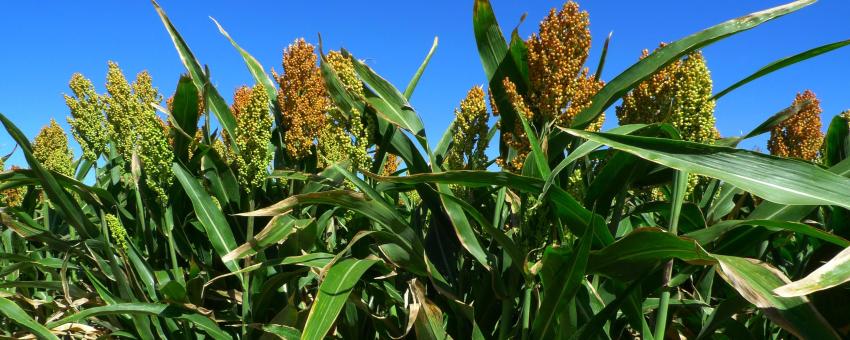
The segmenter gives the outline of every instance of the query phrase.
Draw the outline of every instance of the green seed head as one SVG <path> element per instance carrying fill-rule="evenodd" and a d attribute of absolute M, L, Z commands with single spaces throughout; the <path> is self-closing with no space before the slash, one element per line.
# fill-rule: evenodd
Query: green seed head
<path fill-rule="evenodd" d="M 71 115 L 68 119 L 74 137 L 83 150 L 83 157 L 94 162 L 100 155 L 107 153 L 107 144 L 109 137 L 108 127 L 104 113 L 105 105 L 103 98 L 97 94 L 91 80 L 76 72 L 68 83 L 74 96 L 64 95 L 66 104 L 69 108 Z"/>
<path fill-rule="evenodd" d="M 356 168 L 365 169 L 371 165 L 372 160 L 368 153 L 368 149 L 372 142 L 373 131 L 375 127 L 372 121 L 365 119 L 363 114 L 358 110 L 354 109 L 346 116 L 339 108 L 331 107 L 325 119 L 326 128 L 321 131 L 318 138 L 319 164 L 322 168 L 348 158 Z M 337 51 L 330 51 L 327 56 L 328 63 L 333 67 L 346 90 L 357 98 L 364 98 L 364 88 L 354 69 L 352 61 Z"/>
<path fill-rule="evenodd" d="M 152 79 L 147 71 L 140 72 L 133 83 L 129 83 L 116 63 L 109 61 L 106 86 L 108 95 L 104 100 L 106 104 L 107 120 L 110 126 L 112 137 L 116 142 L 116 148 L 126 161 L 130 161 L 135 152 L 141 161 L 147 187 L 155 193 L 159 203 L 164 204 L 168 198 L 166 191 L 173 183 L 173 174 L 171 170 L 174 155 L 167 126 L 157 114 L 155 108 L 150 104 L 158 104 L 162 102 L 162 96 L 152 84 Z"/>
<path fill-rule="evenodd" d="M 114 215 L 110 214 L 105 214 L 105 221 L 110 232 L 113 241 L 116 248 L 124 252 L 128 251 L 128 243 L 127 239 L 128 237 L 126 229 L 123 226 L 118 218 Z"/>
<path fill-rule="evenodd" d="M 139 112 L 140 108 L 131 87 L 117 63 L 110 61 L 108 67 L 106 86 L 108 95 L 104 100 L 106 105 L 106 114 L 112 138 L 115 142 L 115 146 L 119 154 L 127 161 L 131 159 L 136 143 L 138 136 L 137 129 L 140 122 Z"/>
<path fill-rule="evenodd" d="M 34 157 L 47 169 L 54 171 L 67 176 L 73 176 L 74 169 L 72 165 L 73 157 L 72 151 L 68 148 L 68 139 L 66 134 L 62 128 L 57 124 L 55 120 L 51 119 L 50 124 L 42 128 L 34 140 L 32 145 Z"/>
<path fill-rule="evenodd" d="M 236 143 L 241 153 L 236 158 L 239 182 L 247 193 L 261 186 L 267 177 L 267 168 L 272 156 L 268 148 L 268 144 L 271 137 L 272 118 L 269 111 L 269 104 L 270 100 L 262 84 L 257 84 L 250 91 L 247 102 L 241 109 L 237 118 Z"/>
<path fill-rule="evenodd" d="M 364 88 L 362 83 L 356 73 L 352 61 L 344 56 L 341 52 L 335 51 L 330 51 L 326 57 L 328 62 L 333 68 L 346 90 L 358 97 L 363 98 L 364 96 Z"/>
<path fill-rule="evenodd" d="M 616 109 L 620 124 L 649 123 L 670 123 L 678 129 L 684 140 L 706 143 L 711 143 L 719 137 L 715 124 L 714 110 L 715 102 L 711 99 L 713 86 L 709 71 L 700 51 L 691 54 L 682 60 L 678 60 L 663 68 L 638 85 L 623 98 L 623 104 Z M 645 49 L 641 58 L 646 58 L 650 53 Z"/>
<path fill-rule="evenodd" d="M 455 110 L 455 121 L 452 127 L 453 141 L 452 146 L 447 155 L 448 166 L 452 169 L 459 170 L 463 169 L 470 170 L 478 170 L 483 169 L 486 162 L 485 150 L 487 146 L 488 121 L 489 117 L 485 102 L 485 94 L 482 86 L 476 86 L 469 90 L 466 96 L 461 103 L 459 108 Z"/>

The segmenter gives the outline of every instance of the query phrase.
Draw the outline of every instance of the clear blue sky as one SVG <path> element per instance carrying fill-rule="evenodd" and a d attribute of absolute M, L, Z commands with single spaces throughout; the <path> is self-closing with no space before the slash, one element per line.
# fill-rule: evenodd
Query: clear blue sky
<path fill-rule="evenodd" d="M 433 144 L 453 118 L 453 110 L 471 86 L 486 82 L 475 45 L 471 22 L 472 1 L 382 1 L 284 2 L 183 1 L 165 0 L 161 3 L 200 61 L 210 66 L 213 82 L 228 99 L 237 86 L 253 82 L 239 55 L 219 33 L 208 16 L 216 17 L 239 43 L 267 68 L 280 70 L 282 49 L 299 36 L 315 44 L 319 31 L 325 40 L 325 49 L 345 47 L 399 87 L 404 87 L 428 50 L 434 36 L 440 37 L 440 45 L 411 101 L 422 117 Z M 167 96 L 173 91 L 179 74 L 185 71 L 153 7 L 146 1 L 112 1 L 52 2 L 18 1 L 5 4 L 0 19 L 0 111 L 9 116 L 31 139 L 52 116 L 66 128 L 68 111 L 62 97 L 72 72 L 81 72 L 93 80 L 99 91 L 103 91 L 107 60 L 117 61 L 130 78 L 143 68 L 151 72 L 155 84 Z M 653 48 L 661 41 L 672 41 L 723 21 L 786 2 L 782 1 L 653 1 L 581 1 L 580 6 L 590 12 L 593 43 L 589 65 L 594 68 L 605 36 L 612 30 L 614 34 L 603 78 L 608 81 L 637 60 L 642 48 Z M 807 8 L 710 46 L 704 50 L 717 89 L 726 87 L 770 61 L 827 43 L 850 38 L 850 2 L 842 0 L 823 0 Z M 850 46 L 753 82 L 720 100 L 717 105 L 717 125 L 724 136 L 740 134 L 791 103 L 796 92 L 811 88 L 821 100 L 826 121 L 850 105 Z M 524 1 L 492 0 L 501 26 L 509 33 L 524 12 L 529 15 L 520 28 L 523 38 L 528 36 L 551 7 L 561 7 L 562 1 Z M 5 132 L 0 132 L 0 155 L 12 150 L 12 141 Z M 742 145 L 747 148 L 763 147 L 765 137 Z M 611 107 L 606 129 L 617 124 Z M 23 163 L 19 151 L 10 163 Z"/>

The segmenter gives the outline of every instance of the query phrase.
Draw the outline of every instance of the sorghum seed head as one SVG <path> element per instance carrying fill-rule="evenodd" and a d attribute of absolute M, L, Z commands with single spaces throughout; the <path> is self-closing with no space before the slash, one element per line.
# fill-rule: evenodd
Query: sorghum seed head
<path fill-rule="evenodd" d="M 585 11 L 580 11 L 578 5 L 572 1 L 568 1 L 559 11 L 551 10 L 546 18 L 539 24 L 539 32 L 531 36 L 527 41 L 528 51 L 528 60 L 530 87 L 529 102 L 541 116 L 543 120 L 549 121 L 560 117 L 567 104 L 575 95 L 576 88 L 575 83 L 581 69 L 588 56 L 591 40 L 589 28 L 589 14 Z M 564 121 L 571 122 L 572 117 L 567 117 Z"/>
<path fill-rule="evenodd" d="M 247 103 L 243 104 L 237 117 L 236 143 L 241 153 L 235 158 L 238 171 L 238 177 L 243 189 L 249 192 L 261 186 L 265 181 L 267 174 L 267 168 L 272 156 L 269 151 L 268 144 L 271 137 L 272 118 L 269 109 L 270 99 L 262 84 L 257 84 L 246 93 L 243 89 L 243 95 L 249 93 Z"/>
<path fill-rule="evenodd" d="M 508 171 L 519 172 L 522 168 L 525 160 L 530 150 L 530 145 L 521 120 L 517 117 L 511 130 L 503 131 L 502 136 L 505 143 L 510 147 L 516 150 L 517 154 L 513 159 L 507 162 L 503 159 L 496 160 L 500 165 Z M 516 112 L 523 115 L 530 123 L 534 117 L 534 113 L 528 108 L 523 97 L 517 90 L 516 85 L 507 78 L 503 79 L 503 85 L 510 102 Z M 503 130 L 509 127 L 502 126 Z"/>
<path fill-rule="evenodd" d="M 109 137 L 109 132 L 104 113 L 105 105 L 102 97 L 97 94 L 91 81 L 79 73 L 74 73 L 69 82 L 69 86 L 74 96 L 64 95 L 65 101 L 72 115 L 67 119 L 75 139 L 81 147 L 84 158 L 94 162 L 100 155 L 107 153 L 107 144 Z"/>
<path fill-rule="evenodd" d="M 68 138 L 62 127 L 57 124 L 52 118 L 48 126 L 43 127 L 35 138 L 32 145 L 34 157 L 47 169 L 54 171 L 69 177 L 73 175 L 74 170 L 72 165 L 73 157 L 72 151 L 68 148 Z"/>
<path fill-rule="evenodd" d="M 820 129 L 822 125 L 820 115 L 822 111 L 819 100 L 811 90 L 807 90 L 801 94 L 798 92 L 792 105 L 799 105 L 806 102 L 797 114 L 790 117 L 773 128 L 768 143 L 768 148 L 771 154 L 783 157 L 791 157 L 811 161 L 817 159 L 824 137 Z"/>
<path fill-rule="evenodd" d="M 484 153 L 486 148 L 488 128 L 487 124 L 489 117 L 485 101 L 485 94 L 482 86 L 476 86 L 469 90 L 466 96 L 462 101 L 459 108 L 455 110 L 455 121 L 452 127 L 453 143 L 447 154 L 447 161 L 450 168 L 455 170 L 468 169 L 483 169 L 486 162 L 486 157 Z"/>
<path fill-rule="evenodd" d="M 123 226 L 118 218 L 114 215 L 110 214 L 105 214 L 105 221 L 110 232 L 110 234 L 117 249 L 119 249 L 125 253 L 128 249 L 128 243 L 127 239 L 128 237 L 126 229 Z"/>
<path fill-rule="evenodd" d="M 317 57 L 314 46 L 305 42 L 303 38 L 298 40 L 285 49 L 283 59 L 283 73 L 277 78 L 280 88 L 278 94 L 278 105 L 280 109 L 284 134 L 284 141 L 287 153 L 294 159 L 301 159 L 311 154 L 311 149 L 320 132 L 325 126 L 326 113 L 331 105 L 317 63 Z"/>
<path fill-rule="evenodd" d="M 706 143 L 711 143 L 719 137 L 715 124 L 714 110 L 715 104 L 711 98 L 713 84 L 702 53 L 698 51 L 689 55 L 684 59 L 675 61 L 661 69 L 639 84 L 624 97 L 622 105 L 617 107 L 616 111 L 620 124 L 649 123 L 665 122 L 674 125 L 680 132 L 684 140 Z M 644 50 L 641 59 L 649 55 L 648 50 Z"/>

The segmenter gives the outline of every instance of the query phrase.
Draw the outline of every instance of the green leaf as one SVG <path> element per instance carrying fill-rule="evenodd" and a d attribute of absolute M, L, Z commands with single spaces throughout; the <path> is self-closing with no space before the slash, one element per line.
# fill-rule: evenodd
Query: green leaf
<path fill-rule="evenodd" d="M 594 79 L 599 80 L 601 79 L 601 75 L 606 61 L 609 44 L 612 38 L 613 32 L 612 30 L 608 35 L 604 43 L 603 47 L 597 67 L 595 72 Z"/>
<path fill-rule="evenodd" d="M 831 166 L 835 165 L 848 157 L 848 153 L 850 153 L 850 123 L 843 115 L 836 115 L 832 120 L 827 131 L 824 142 L 824 158 L 826 165 Z"/>
<path fill-rule="evenodd" d="M 418 280 L 414 279 L 408 282 L 408 284 L 416 301 L 410 307 L 411 312 L 409 316 L 412 320 L 417 339 L 442 340 L 448 340 L 453 338 L 445 331 L 443 319 L 443 311 L 426 296 L 424 287 Z"/>
<path fill-rule="evenodd" d="M 691 52 L 732 35 L 752 28 L 765 22 L 795 11 L 816 2 L 814 0 L 801 0 L 757 12 L 721 23 L 691 35 L 660 48 L 633 65 L 606 84 L 591 100 L 592 104 L 576 116 L 572 124 L 573 127 L 582 128 L 596 119 L 605 109 L 609 107 L 639 83 L 670 63 Z"/>
<path fill-rule="evenodd" d="M 276 335 L 285 340 L 296 340 L 300 339 L 302 335 L 301 331 L 295 328 L 283 325 L 270 324 L 266 324 L 261 327 L 263 331 L 272 334 Z"/>
<path fill-rule="evenodd" d="M 262 84 L 270 100 L 270 106 L 276 106 L 272 103 L 276 103 L 277 99 L 277 94 L 276 85 L 268 75 L 263 67 L 258 60 L 237 44 L 235 41 L 213 17 L 210 17 L 217 27 L 220 33 L 226 37 L 242 57 L 249 71 L 256 82 Z"/>
<path fill-rule="evenodd" d="M 382 204 L 378 203 L 366 198 L 363 194 L 345 190 L 332 190 L 291 196 L 270 206 L 249 212 L 238 214 L 240 216 L 276 216 L 290 213 L 296 207 L 302 205 L 320 205 L 318 204 L 331 205 L 352 210 L 362 214 L 379 223 L 395 231 L 405 230 L 409 227 L 405 221 L 393 210 Z"/>
<path fill-rule="evenodd" d="M 25 311 L 12 301 L 2 297 L 0 297 L 0 311 L 3 315 L 31 331 L 35 335 L 42 339 L 54 339 L 58 340 L 57 336 L 51 333 L 49 329 L 40 324 L 29 316 Z"/>
<path fill-rule="evenodd" d="M 838 205 L 846 208 L 850 207 L 850 197 L 845 194 L 850 191 L 850 180 L 805 162 L 766 155 L 760 153 L 724 147 L 707 145 L 697 143 L 657 138 L 617 135 L 604 133 L 596 133 L 579 130 L 565 129 L 570 134 L 598 142 L 665 166 L 722 180 L 773 202 L 796 205 Z"/>
<path fill-rule="evenodd" d="M 306 321 L 301 339 L 310 340 L 319 340 L 324 338 L 332 327 L 355 285 L 369 268 L 378 261 L 372 260 L 346 259 L 337 263 L 329 269 L 324 279 L 320 285 L 316 299 L 312 305 Z"/>
<path fill-rule="evenodd" d="M 171 22 L 163 10 L 155 0 L 152 0 L 155 9 L 173 42 L 181 61 L 189 73 L 195 86 L 199 92 L 204 93 L 208 108 L 214 113 L 222 126 L 227 133 L 232 136 L 236 136 L 236 123 L 235 118 L 226 102 L 214 86 L 211 86 L 209 76 L 204 70 L 189 48 L 185 41 Z M 238 154 L 238 145 L 236 145 L 235 139 L 232 139 L 231 147 Z"/>
<path fill-rule="evenodd" d="M 514 126 L 517 115 L 505 91 L 503 80 L 508 77 L 516 86 L 519 92 L 524 94 L 528 88 L 527 77 L 523 77 L 520 66 L 525 60 L 516 60 L 514 55 L 511 51 L 499 25 L 489 0 L 475 0 L 473 8 L 473 27 L 479 54 L 495 104 L 498 109 L 502 126 Z M 506 155 L 508 151 L 507 146 L 500 138 L 500 149 L 502 154 Z"/>
<path fill-rule="evenodd" d="M 795 103 L 773 115 L 759 125 L 744 136 L 724 138 L 717 141 L 716 144 L 722 146 L 735 147 L 740 141 L 754 137 L 771 131 L 775 126 L 798 113 L 809 101 Z"/>
<path fill-rule="evenodd" d="M 27 162 L 37 177 L 42 188 L 45 192 L 53 205 L 57 207 L 59 212 L 65 219 L 83 237 L 87 239 L 97 234 L 97 228 L 85 215 L 75 200 L 72 200 L 54 175 L 49 171 L 37 160 L 33 154 L 32 147 L 29 141 L 23 133 L 4 115 L 0 112 L 0 120 L 11 137 L 21 148 Z"/>
<path fill-rule="evenodd" d="M 676 236 L 661 229 L 655 228 L 640 228 L 630 233 L 621 239 L 606 247 L 599 250 L 591 251 L 586 272 L 606 275 L 613 278 L 622 279 L 636 278 L 662 261 L 676 258 L 692 264 L 712 264 L 716 262 L 696 241 Z"/>
<path fill-rule="evenodd" d="M 714 95 L 711 100 L 716 100 L 734 90 L 752 81 L 775 71 L 805 60 L 815 57 L 850 44 L 850 39 L 841 41 L 817 47 L 798 54 L 777 60 L 761 68 L 755 72 Z"/>
<path fill-rule="evenodd" d="M 485 218 L 480 211 L 465 201 L 457 197 L 450 195 L 441 194 L 444 200 L 448 200 L 453 202 L 463 209 L 483 230 L 493 238 L 512 259 L 511 264 L 520 272 L 525 272 L 524 266 L 525 258 L 520 250 L 514 242 L 501 230 L 494 227 L 492 223 Z"/>
<path fill-rule="evenodd" d="M 167 319 L 177 319 L 186 321 L 194 325 L 208 334 L 215 339 L 232 339 L 230 335 L 219 328 L 215 321 L 201 315 L 175 306 L 164 304 L 142 303 L 120 303 L 117 304 L 88 308 L 56 321 L 50 322 L 47 326 L 51 328 L 97 316 L 104 315 L 152 315 Z"/>
<path fill-rule="evenodd" d="M 586 228 L 586 232 L 578 241 L 577 247 L 570 252 L 562 247 L 550 247 L 546 249 L 542 262 L 541 275 L 541 282 L 543 286 L 543 294 L 542 301 L 532 325 L 532 333 L 536 339 L 548 339 L 555 333 L 557 318 L 566 311 L 564 307 L 573 299 L 578 290 L 584 277 L 593 237 L 593 228 Z"/>
<path fill-rule="evenodd" d="M 756 208 L 748 217 L 751 219 L 770 219 L 779 220 L 798 221 L 811 213 L 817 207 L 813 206 L 803 206 L 785 205 L 767 201 L 760 204 Z M 850 159 L 846 159 L 826 170 L 844 177 L 850 176 Z"/>
<path fill-rule="evenodd" d="M 297 220 L 289 216 L 283 216 L 276 216 L 271 219 L 266 226 L 249 241 L 237 247 L 233 250 L 222 257 L 222 261 L 227 262 L 241 259 L 248 256 L 252 256 L 266 248 L 275 244 L 284 242 L 289 236 L 304 228 L 315 220 Z"/>
<path fill-rule="evenodd" d="M 425 132 L 423 123 L 403 94 L 402 94 L 390 83 L 375 72 L 361 61 L 356 59 L 347 51 L 343 49 L 343 55 L 347 57 L 352 61 L 354 68 L 358 75 L 369 88 L 365 89 L 367 101 L 386 119 L 396 125 L 408 131 L 416 136 L 423 148 L 428 148 L 425 138 Z"/>
<path fill-rule="evenodd" d="M 187 153 L 189 152 L 188 147 L 192 141 L 189 137 L 194 137 L 197 130 L 199 108 L 198 107 L 198 90 L 193 84 L 191 78 L 185 75 L 181 75 L 177 87 L 172 104 L 172 110 L 170 113 L 174 118 L 176 125 L 189 136 L 185 136 L 179 133 L 175 134 L 174 149 L 177 159 L 182 160 L 188 160 Z"/>
<path fill-rule="evenodd" d="M 531 153 L 529 156 L 533 159 L 537 173 L 539 178 L 546 178 L 550 177 L 551 173 L 546 156 L 542 149 L 536 133 L 525 116 L 525 112 L 517 112 L 531 148 Z"/>
<path fill-rule="evenodd" d="M 438 45 L 438 37 L 435 37 L 432 46 L 426 56 L 422 63 L 419 67 L 414 75 L 411 79 L 404 91 L 404 97 L 409 101 L 420 79 L 431 59 Z"/>
<path fill-rule="evenodd" d="M 178 163 L 173 163 L 173 171 L 175 176 L 181 184 L 191 201 L 196 215 L 217 254 L 222 258 L 235 249 L 237 246 L 229 224 L 221 211 L 216 206 L 209 195 L 192 175 Z M 224 261 L 224 264 L 232 271 L 238 271 L 240 266 L 234 261 Z"/>
<path fill-rule="evenodd" d="M 744 226 L 761 226 L 773 231 L 786 230 L 818 239 L 843 247 L 850 247 L 850 241 L 817 228 L 801 223 L 776 220 L 727 220 L 719 222 L 707 228 L 691 232 L 683 236 L 696 239 L 699 243 L 704 245 L 717 239 L 727 232 L 733 229 Z"/>
<path fill-rule="evenodd" d="M 415 174 L 407 176 L 379 176 L 368 173 L 363 174 L 381 181 L 396 183 L 414 184 L 431 183 L 461 184 L 468 187 L 504 186 L 539 195 L 544 182 L 539 179 L 506 172 L 498 172 L 460 170 L 426 174 Z M 567 222 L 566 224 L 575 235 L 583 234 L 586 227 L 594 227 L 594 238 L 599 240 L 604 245 L 612 243 L 614 239 L 604 222 L 602 217 L 585 208 L 569 194 L 558 186 L 553 186 L 550 191 L 549 199 L 554 204 L 556 212 Z"/>
<path fill-rule="evenodd" d="M 802 279 L 786 284 L 773 290 L 774 293 L 783 297 L 794 297 L 807 295 L 816 292 L 834 287 L 850 281 L 850 245 L 827 262 Z"/>
<path fill-rule="evenodd" d="M 441 196 L 442 201 L 446 214 L 449 218 L 459 242 L 485 269 L 489 270 L 490 266 L 487 260 L 487 252 L 481 246 L 466 216 L 462 207 L 452 200 L 445 197 L 449 196 L 453 196 L 452 190 L 448 184 L 437 184 L 437 189 Z"/>
<path fill-rule="evenodd" d="M 718 268 L 722 278 L 751 303 L 761 309 L 763 313 L 775 323 L 797 337 L 805 339 L 840 339 L 836 332 L 805 297 L 782 297 L 774 295 L 773 290 L 790 282 L 783 273 L 767 264 L 751 259 L 728 256 L 714 255 L 718 262 Z"/>

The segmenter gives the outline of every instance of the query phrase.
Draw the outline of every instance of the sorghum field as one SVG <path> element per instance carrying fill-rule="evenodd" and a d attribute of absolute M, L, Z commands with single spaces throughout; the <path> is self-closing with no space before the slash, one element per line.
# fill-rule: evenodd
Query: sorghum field
<path fill-rule="evenodd" d="M 789 106 L 738 136 L 721 136 L 715 126 L 714 101 L 757 78 L 849 44 L 847 40 L 817 47 L 766 65 L 726 89 L 714 88 L 701 48 L 812 4 L 813 0 L 800 0 L 731 20 L 639 54 L 634 64 L 612 79 L 600 79 L 609 41 L 593 42 L 602 58 L 590 61 L 589 14 L 572 1 L 552 10 L 527 39 L 500 28 L 488 0 L 475 0 L 470 4 L 478 53 L 489 84 L 470 88 L 443 135 L 426 135 L 422 120 L 408 101 L 437 44 L 405 88 L 391 84 L 355 55 L 297 39 L 284 50 L 280 74 L 270 72 L 219 27 L 256 80 L 230 94 L 211 85 L 208 69 L 196 57 L 164 10 L 153 3 L 186 69 L 173 94 L 160 93 L 147 71 L 130 80 L 117 63 L 108 62 L 104 94 L 83 74 L 70 75 L 67 103 L 69 132 L 52 120 L 31 140 L 4 114 L 0 121 L 13 140 L 27 167 L 0 167 L 0 338 L 323 339 L 555 339 L 832 339 L 850 336 L 850 293 L 843 285 L 850 277 L 850 111 L 822 123 L 819 99 L 809 90 L 787 100 Z M 765 153 L 735 148 L 742 140 L 765 134 L 770 136 Z M 618 122 L 615 128 L 600 132 L 605 119 Z M 72 155 L 71 142 L 79 143 L 82 155 Z"/>

